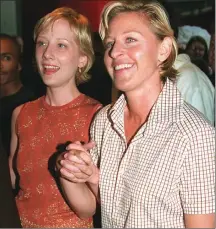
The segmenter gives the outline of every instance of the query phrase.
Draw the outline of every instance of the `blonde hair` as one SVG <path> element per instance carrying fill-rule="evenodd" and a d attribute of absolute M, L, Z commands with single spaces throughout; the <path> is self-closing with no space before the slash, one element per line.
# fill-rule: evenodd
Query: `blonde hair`
<path fill-rule="evenodd" d="M 76 78 L 76 83 L 79 84 L 85 82 L 90 79 L 90 75 L 88 73 L 89 69 L 91 68 L 94 61 L 94 53 L 92 41 L 92 34 L 89 22 L 87 18 L 81 14 L 80 14 L 74 10 L 68 7 L 62 7 L 56 9 L 50 13 L 46 15 L 38 21 L 34 29 L 34 41 L 36 41 L 39 34 L 45 29 L 49 26 L 54 24 L 55 21 L 59 19 L 63 19 L 67 21 L 71 27 L 72 27 L 75 34 L 77 43 L 80 47 L 80 50 L 82 54 L 86 55 L 88 60 L 86 65 L 81 69 L 77 69 Z"/>
<path fill-rule="evenodd" d="M 105 37 L 106 37 L 109 26 L 110 21 L 116 16 L 121 13 L 128 12 L 136 12 L 140 14 L 144 14 L 148 19 L 150 23 L 150 28 L 157 38 L 162 41 L 166 37 L 170 37 L 172 41 L 172 48 L 171 52 L 169 56 L 166 60 L 162 62 L 160 66 L 160 71 L 161 79 L 164 83 L 167 77 L 173 80 L 175 79 L 178 72 L 172 67 L 176 59 L 178 51 L 177 44 L 174 35 L 174 33 L 170 25 L 168 17 L 166 12 L 162 5 L 156 1 L 150 0 L 133 0 L 129 1 L 125 0 L 126 1 L 112 1 L 105 5 L 101 15 L 101 19 L 99 28 L 99 32 L 102 40 L 104 41 Z"/>

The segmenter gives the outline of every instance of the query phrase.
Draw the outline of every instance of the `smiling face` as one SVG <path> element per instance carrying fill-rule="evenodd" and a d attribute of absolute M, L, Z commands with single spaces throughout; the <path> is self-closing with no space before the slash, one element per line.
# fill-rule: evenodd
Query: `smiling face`
<path fill-rule="evenodd" d="M 0 56 L 1 60 L 0 73 L 0 85 L 4 85 L 14 81 L 19 77 L 19 71 L 21 70 L 21 66 L 19 62 L 19 54 L 17 48 L 13 42 L 11 40 L 2 38 L 1 40 L 0 38 Z"/>
<path fill-rule="evenodd" d="M 67 20 L 59 19 L 45 29 L 41 31 L 37 38 L 36 43 L 36 60 L 40 75 L 45 84 L 50 87 L 60 87 L 66 85 L 75 85 L 75 76 L 79 66 L 81 69 L 87 62 L 87 57 L 81 54 L 79 47 L 76 41 L 75 35 Z"/>
<path fill-rule="evenodd" d="M 193 59 L 199 58 L 203 58 L 204 55 L 206 50 L 205 49 L 204 43 L 203 45 L 202 43 L 198 41 L 194 41 L 188 49 L 187 52 L 189 56 Z"/>
<path fill-rule="evenodd" d="M 152 85 L 160 82 L 159 64 L 164 60 L 162 53 L 162 42 L 158 40 L 149 27 L 149 22 L 145 16 L 134 12 L 124 12 L 126 13 L 121 13 L 113 18 L 110 23 L 105 41 L 105 48 L 106 48 L 104 60 L 109 73 L 117 89 L 125 92 L 140 88 L 144 85 Z"/>

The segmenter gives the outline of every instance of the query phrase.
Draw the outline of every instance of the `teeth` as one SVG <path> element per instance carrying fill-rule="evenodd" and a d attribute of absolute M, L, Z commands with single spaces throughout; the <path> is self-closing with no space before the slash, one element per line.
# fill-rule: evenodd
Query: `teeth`
<path fill-rule="evenodd" d="M 58 69 L 60 67 L 52 66 L 44 66 L 44 68 L 49 69 Z"/>
<path fill-rule="evenodd" d="M 113 68 L 116 70 L 124 69 L 132 67 L 132 64 L 120 64 L 122 65 L 118 65 Z"/>

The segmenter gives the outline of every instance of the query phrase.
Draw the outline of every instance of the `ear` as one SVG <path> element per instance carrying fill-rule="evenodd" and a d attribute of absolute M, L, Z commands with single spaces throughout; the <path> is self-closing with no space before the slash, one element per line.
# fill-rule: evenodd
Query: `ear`
<path fill-rule="evenodd" d="M 164 61 L 168 58 L 171 52 L 172 48 L 172 39 L 169 37 L 165 37 L 161 44 L 160 45 L 158 56 L 158 60 L 159 64 Z"/>
<path fill-rule="evenodd" d="M 22 67 L 20 63 L 18 65 L 18 71 L 21 71 L 22 69 Z"/>
<path fill-rule="evenodd" d="M 87 56 L 86 55 L 82 55 L 81 57 L 80 55 L 78 67 L 81 68 L 82 68 L 87 64 L 88 60 Z"/>

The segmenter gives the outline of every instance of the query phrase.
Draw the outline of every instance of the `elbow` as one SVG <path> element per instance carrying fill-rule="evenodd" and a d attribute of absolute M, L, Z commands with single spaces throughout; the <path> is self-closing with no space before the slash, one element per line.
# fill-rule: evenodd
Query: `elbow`
<path fill-rule="evenodd" d="M 93 217 L 93 215 L 96 213 L 94 212 L 92 213 L 77 213 L 77 216 L 81 219 L 87 219 Z"/>
<path fill-rule="evenodd" d="M 83 220 L 93 217 L 93 215 L 94 215 L 96 211 L 94 210 L 95 211 L 85 212 L 76 212 L 76 214 L 79 218 Z"/>

